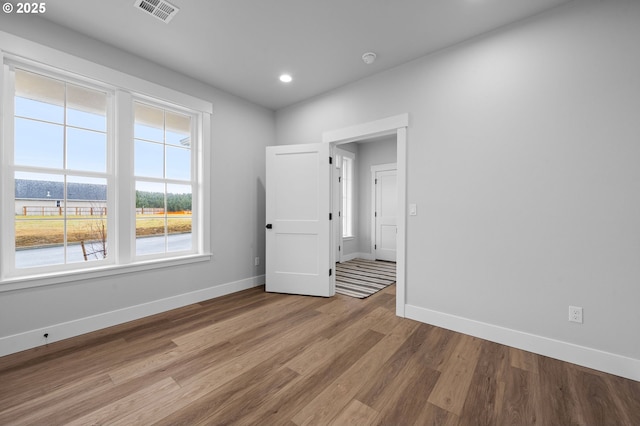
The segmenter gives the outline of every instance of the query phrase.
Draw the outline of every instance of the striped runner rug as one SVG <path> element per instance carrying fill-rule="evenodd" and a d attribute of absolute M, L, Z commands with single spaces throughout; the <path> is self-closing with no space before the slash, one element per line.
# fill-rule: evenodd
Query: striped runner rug
<path fill-rule="evenodd" d="M 383 289 L 396 281 L 396 262 L 374 261 L 358 259 L 336 264 L 336 292 L 345 295 L 358 298 L 365 298 Z"/>

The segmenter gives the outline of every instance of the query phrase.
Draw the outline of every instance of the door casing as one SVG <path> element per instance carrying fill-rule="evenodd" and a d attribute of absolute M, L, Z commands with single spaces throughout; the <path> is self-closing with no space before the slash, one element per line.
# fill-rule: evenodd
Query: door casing
<path fill-rule="evenodd" d="M 398 230 L 396 272 L 396 316 L 405 317 L 406 293 L 406 213 L 407 201 L 406 197 L 407 179 L 406 173 L 407 165 L 407 128 L 409 124 L 409 118 L 408 113 L 398 115 L 389 117 L 323 133 L 323 142 L 335 145 L 353 142 L 362 143 L 372 141 L 382 136 L 396 135 L 397 147 L 397 154 L 398 216 Z M 335 260 L 335 252 L 336 242 L 331 241 L 331 258 Z M 336 231 L 330 233 L 335 239 Z"/>

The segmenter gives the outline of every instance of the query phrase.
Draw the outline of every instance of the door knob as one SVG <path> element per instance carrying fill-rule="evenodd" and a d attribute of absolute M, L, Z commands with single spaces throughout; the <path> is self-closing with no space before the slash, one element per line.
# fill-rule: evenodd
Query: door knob
<path fill-rule="evenodd" d="M 273 228 L 272 224 L 267 224 L 266 227 L 266 229 L 271 229 Z"/>

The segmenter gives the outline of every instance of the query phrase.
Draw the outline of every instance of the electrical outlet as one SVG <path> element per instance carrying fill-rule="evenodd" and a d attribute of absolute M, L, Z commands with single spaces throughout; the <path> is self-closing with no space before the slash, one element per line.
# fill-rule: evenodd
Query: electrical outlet
<path fill-rule="evenodd" d="M 583 308 L 581 307 L 569 306 L 569 320 L 570 322 L 583 323 Z"/>
<path fill-rule="evenodd" d="M 255 257 L 254 260 L 254 266 L 259 266 L 260 264 L 260 257 Z"/>

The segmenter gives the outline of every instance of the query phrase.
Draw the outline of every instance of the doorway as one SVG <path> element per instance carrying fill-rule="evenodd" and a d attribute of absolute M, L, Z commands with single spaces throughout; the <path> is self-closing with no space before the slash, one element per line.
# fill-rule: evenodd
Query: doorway
<path fill-rule="evenodd" d="M 332 209 L 333 200 L 331 186 L 332 163 L 336 145 L 352 142 L 368 143 L 380 137 L 396 135 L 397 185 L 396 316 L 405 317 L 406 231 L 406 164 L 408 113 L 396 116 L 324 133 L 322 143 L 270 146 L 266 148 L 266 244 L 265 277 L 266 291 L 285 293 L 331 297 L 335 294 L 335 280 L 336 238 Z M 303 209 L 299 199 L 302 193 L 306 201 Z M 301 242 L 306 246 L 301 250 Z M 298 159 L 304 158 L 303 164 Z"/>
<path fill-rule="evenodd" d="M 406 237 L 406 162 L 408 113 L 332 131 L 324 132 L 322 141 L 331 145 L 333 151 L 337 145 L 353 142 L 366 143 L 378 140 L 383 136 L 396 136 L 396 152 L 397 210 L 396 227 L 397 231 L 396 246 L 396 316 L 405 317 L 405 305 Z M 336 259 L 337 245 L 335 239 L 336 232 L 332 232 L 331 259 Z M 332 283 L 335 287 L 335 278 Z"/>
<path fill-rule="evenodd" d="M 337 145 L 334 151 L 334 202 L 334 217 L 338 218 L 334 224 L 338 255 L 336 262 L 336 278 L 335 291 L 348 296 L 360 298 L 368 297 L 396 282 L 396 207 L 397 203 L 396 178 L 396 165 L 397 143 L 394 135 L 379 137 L 366 143 L 353 142 Z"/>

